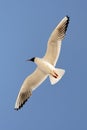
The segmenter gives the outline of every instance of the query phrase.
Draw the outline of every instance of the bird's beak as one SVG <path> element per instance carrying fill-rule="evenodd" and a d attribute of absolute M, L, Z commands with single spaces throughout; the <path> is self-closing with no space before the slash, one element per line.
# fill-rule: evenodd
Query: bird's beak
<path fill-rule="evenodd" d="M 31 61 L 34 62 L 35 57 L 34 57 L 30 59 L 25 60 L 27 61 Z"/>

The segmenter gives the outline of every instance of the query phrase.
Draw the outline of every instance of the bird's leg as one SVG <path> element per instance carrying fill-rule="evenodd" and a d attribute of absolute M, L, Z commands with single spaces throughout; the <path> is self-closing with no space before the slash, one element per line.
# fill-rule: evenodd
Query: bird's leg
<path fill-rule="evenodd" d="M 54 78 L 58 78 L 58 74 L 53 70 L 52 74 L 51 74 Z"/>

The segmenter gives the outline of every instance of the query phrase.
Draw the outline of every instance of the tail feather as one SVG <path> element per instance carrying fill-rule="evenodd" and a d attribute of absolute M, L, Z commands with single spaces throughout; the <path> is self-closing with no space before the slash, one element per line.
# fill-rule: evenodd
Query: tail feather
<path fill-rule="evenodd" d="M 63 76 L 65 72 L 65 70 L 63 69 L 59 69 L 57 67 L 55 71 L 58 75 L 58 77 L 56 78 L 51 75 L 49 75 L 50 81 L 52 85 L 56 84 Z"/>

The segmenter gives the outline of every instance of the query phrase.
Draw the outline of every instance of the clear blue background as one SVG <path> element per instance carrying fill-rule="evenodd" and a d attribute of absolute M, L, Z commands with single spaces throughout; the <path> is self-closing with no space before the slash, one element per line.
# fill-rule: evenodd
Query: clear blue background
<path fill-rule="evenodd" d="M 0 130 L 61 130 L 87 130 L 87 13 L 86 15 L 87 9 L 87 1 L 85 0 L 53 0 L 19 0 L 0 0 Z M 48 39 L 51 33 L 55 27 L 65 15 L 70 16 L 70 22 L 65 39 L 63 41 L 62 48 L 59 60 L 57 63 L 57 67 L 64 68 L 66 71 L 65 75 L 59 83 L 53 86 L 52 87 L 50 83 L 48 78 L 36 91 L 34 91 L 32 96 L 24 106 L 21 110 L 17 111 L 14 110 L 14 106 L 16 98 L 22 83 L 26 76 L 33 72 L 36 66 L 35 64 L 30 62 L 26 62 L 26 59 L 31 57 L 36 56 L 42 57 L 45 53 Z"/>

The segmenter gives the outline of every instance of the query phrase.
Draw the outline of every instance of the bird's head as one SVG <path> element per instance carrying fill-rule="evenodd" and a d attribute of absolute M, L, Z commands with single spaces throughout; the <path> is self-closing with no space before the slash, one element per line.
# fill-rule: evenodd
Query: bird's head
<path fill-rule="evenodd" d="M 35 57 L 29 59 L 26 61 L 30 61 L 34 62 L 35 61 Z"/>

